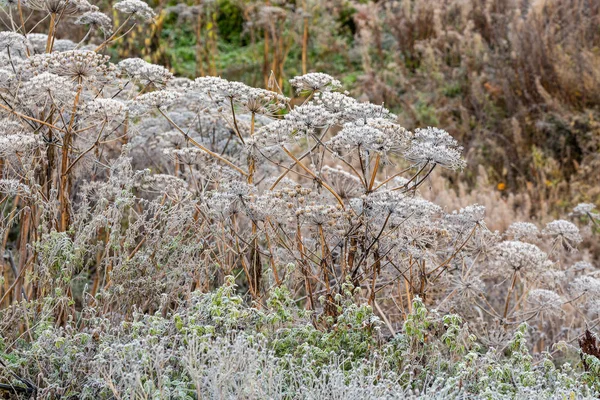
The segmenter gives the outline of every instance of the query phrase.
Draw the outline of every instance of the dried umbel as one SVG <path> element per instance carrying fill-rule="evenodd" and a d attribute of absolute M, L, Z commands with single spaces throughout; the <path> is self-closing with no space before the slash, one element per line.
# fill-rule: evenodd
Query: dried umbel
<path fill-rule="evenodd" d="M 96 11 L 97 7 L 92 5 L 86 0 L 23 0 L 22 3 L 27 8 L 38 11 L 44 11 L 53 14 L 75 15 L 91 11 Z"/>
<path fill-rule="evenodd" d="M 516 241 L 505 241 L 496 246 L 496 264 L 500 269 L 498 272 L 506 274 L 507 277 L 514 273 L 521 275 L 524 279 L 533 280 L 537 278 L 539 274 L 543 272 L 550 267 L 552 263 L 548 259 L 547 254 L 540 250 L 538 246 L 528 243 Z"/>
<path fill-rule="evenodd" d="M 332 352 L 346 372 L 336 378 L 345 383 L 353 367 L 339 351 L 352 340 L 361 353 L 356 360 L 363 364 L 366 352 L 388 342 L 395 376 L 404 383 L 406 370 L 424 371 L 423 355 L 439 332 L 452 360 L 462 357 L 465 343 L 479 342 L 511 352 L 528 344 L 543 352 L 552 341 L 570 338 L 561 325 L 562 309 L 579 311 L 569 324 L 573 332 L 594 321 L 600 298 L 594 266 L 576 262 L 591 255 L 555 251 L 559 244 L 574 246 L 593 230 L 579 232 L 573 222 L 555 220 L 541 232 L 534 223 L 512 223 L 506 232 L 491 232 L 485 223 L 500 213 L 459 195 L 455 206 L 438 206 L 426 184 L 440 182 L 434 171 L 438 166 L 458 171 L 465 166 L 460 145 L 448 132 L 435 127 L 408 131 L 384 105 L 357 101 L 341 90 L 341 83 L 325 73 L 307 73 L 272 91 L 216 77 L 176 78 L 167 68 L 138 59 L 125 59 L 114 65 L 99 52 L 116 41 L 112 36 L 89 52 L 89 41 L 57 40 L 53 34 L 3 35 L 9 50 L 0 53 L 0 236 L 18 251 L 11 251 L 16 272 L 1 268 L 0 303 L 28 309 L 27 320 L 7 327 L 9 339 L 32 340 L 78 360 L 87 357 L 52 342 L 53 329 L 39 335 L 27 328 L 52 321 L 52 326 L 67 327 L 85 340 L 92 323 L 98 337 L 73 347 L 90 346 L 90 365 L 101 365 L 92 387 L 112 375 L 120 388 L 151 387 L 138 366 L 176 364 L 180 353 L 192 367 L 200 361 L 184 347 L 193 342 L 204 356 L 212 350 L 215 330 L 230 335 L 260 320 L 260 335 L 275 334 L 278 347 L 289 333 L 291 343 L 301 342 L 307 358 L 315 349 L 320 372 L 324 345 L 340 340 L 342 344 Z M 115 36 L 134 18 L 154 15 L 145 2 L 123 0 L 114 7 L 127 15 Z M 43 366 L 35 374 L 44 390 L 78 385 L 63 381 L 67 367 L 53 360 L 46 365 L 61 365 L 60 375 L 51 380 Z M 152 395 L 182 397 L 192 394 L 190 374 L 177 370 L 177 390 Z M 110 19 L 91 9 L 76 22 L 108 31 Z M 425 305 L 454 313 L 432 328 Z M 163 343 L 152 363 L 139 362 L 136 351 L 153 349 L 157 342 Z M 389 339 L 370 340 L 381 328 L 371 309 L 384 318 Z M 592 205 L 580 205 L 574 213 L 584 222 L 594 213 Z M 113 373 L 114 359 L 124 368 L 131 359 L 135 373 Z M 39 368 L 43 351 L 24 367 L 20 360 L 17 368 Z M 528 321 L 535 333 L 527 340 L 518 325 Z M 182 323 L 187 317 L 203 322 L 191 328 Z M 110 343 L 103 339 L 108 332 L 118 332 Z M 256 310 L 241 306 L 244 302 L 256 304 Z M 508 346 L 514 334 L 520 344 Z M 55 340 L 73 337 L 61 332 Z M 22 42 L 21 55 L 12 53 Z M 153 333 L 142 334 L 148 323 Z M 287 98 L 297 90 L 301 98 Z M 305 319 L 293 327 L 300 313 Z M 380 386 L 383 378 L 372 374 Z"/>
<path fill-rule="evenodd" d="M 101 84 L 113 81 L 116 77 L 116 67 L 109 62 L 109 56 L 102 55 L 93 51 L 85 50 L 71 50 L 73 51 L 58 52 L 46 54 L 35 55 L 29 59 L 29 68 L 35 74 L 49 72 L 59 76 L 71 79 L 74 83 L 91 85 L 96 84 Z"/>
<path fill-rule="evenodd" d="M 23 90 L 21 94 L 23 103 L 29 107 L 35 107 L 39 109 L 43 109 L 52 105 L 61 108 L 73 103 L 75 96 L 75 85 L 67 78 L 48 72 L 44 72 L 35 76 L 23 85 Z"/>
<path fill-rule="evenodd" d="M 11 51 L 14 53 L 21 51 L 24 51 L 28 44 L 25 36 L 11 31 L 2 31 L 0 34 L 0 49 L 5 50 Z"/>
<path fill-rule="evenodd" d="M 295 88 L 297 92 L 325 92 L 338 90 L 342 87 L 340 82 L 329 75 L 322 73 L 310 73 L 291 79 L 290 84 Z"/>
<path fill-rule="evenodd" d="M 142 20 L 149 20 L 155 17 L 156 13 L 151 9 L 147 3 L 141 0 L 120 0 L 112 6 L 117 10 L 132 17 Z"/>
<path fill-rule="evenodd" d="M 136 58 L 131 58 L 122 61 L 117 64 L 117 66 L 124 74 L 127 77 L 133 81 L 144 86 L 153 85 L 158 88 L 165 87 L 169 81 L 173 78 L 173 74 L 164 67 L 148 63 L 142 59 Z"/>
<path fill-rule="evenodd" d="M 562 306 L 564 302 L 560 295 L 552 291 L 543 289 L 536 289 L 531 291 L 528 295 L 528 301 L 533 308 L 533 311 L 539 313 L 544 313 L 550 315 L 556 315 L 562 312 Z"/>
<path fill-rule="evenodd" d="M 112 32 L 113 24 L 111 19 L 105 14 L 101 12 L 97 11 L 89 11 L 79 17 L 75 22 L 75 24 L 82 25 L 88 25 L 93 28 L 101 30 L 105 35 L 110 35 Z"/>
<path fill-rule="evenodd" d="M 410 161 L 422 166 L 430 164 L 436 165 L 455 170 L 464 169 L 465 163 L 461 156 L 462 147 L 445 131 L 437 128 L 428 127 L 427 129 L 419 129 L 415 130 L 409 149 L 404 153 L 404 157 Z"/>
<path fill-rule="evenodd" d="M 529 222 L 515 222 L 511 224 L 506 232 L 506 235 L 512 236 L 514 240 L 519 240 L 524 241 L 535 242 L 539 241 L 539 237 L 540 232 L 538 227 L 534 224 Z"/>
<path fill-rule="evenodd" d="M 577 226 L 570 222 L 565 220 L 555 220 L 546 225 L 546 227 L 542 232 L 542 234 L 552 238 L 555 244 L 560 245 L 569 250 L 575 250 L 577 245 L 583 240 L 580 234 L 579 229 Z"/>

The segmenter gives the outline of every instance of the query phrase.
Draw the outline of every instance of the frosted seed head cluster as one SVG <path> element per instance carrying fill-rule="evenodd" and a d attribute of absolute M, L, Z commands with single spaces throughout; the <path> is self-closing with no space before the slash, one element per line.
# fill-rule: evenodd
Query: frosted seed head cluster
<path fill-rule="evenodd" d="M 145 2 L 141 0 L 120 0 L 113 5 L 114 9 L 121 12 L 132 16 L 137 19 L 145 21 L 155 18 L 156 14 L 152 8 Z"/>
<path fill-rule="evenodd" d="M 97 121 L 109 122 L 115 120 L 122 120 L 126 117 L 127 106 L 123 101 L 109 98 L 98 98 L 86 103 L 85 103 L 80 112 L 84 118 Z"/>
<path fill-rule="evenodd" d="M 582 238 L 578 227 L 574 224 L 565 220 L 556 220 L 547 224 L 545 228 L 542 232 L 543 235 L 550 237 L 557 243 L 564 245 L 568 250 L 574 250 L 578 244 L 582 242 Z"/>
<path fill-rule="evenodd" d="M 105 14 L 99 11 L 89 11 L 84 14 L 77 18 L 77 19 L 74 23 L 78 25 L 88 25 L 100 30 L 107 36 L 112 33 L 113 25 L 112 20 Z"/>
<path fill-rule="evenodd" d="M 35 74 L 49 72 L 70 79 L 75 83 L 91 84 L 105 83 L 113 81 L 116 77 L 116 67 L 109 62 L 109 56 L 102 55 L 90 50 L 70 50 L 72 51 L 58 52 L 46 54 L 35 55 L 29 59 L 29 69 Z"/>
<path fill-rule="evenodd" d="M 289 113 L 285 115 L 285 120 L 289 121 L 299 133 L 307 135 L 314 133 L 316 129 L 323 128 L 333 123 L 334 118 L 332 114 L 326 110 L 323 106 L 311 104 L 307 104 L 295 108 Z"/>
<path fill-rule="evenodd" d="M 463 149 L 445 130 L 429 127 L 425 129 L 415 129 L 410 147 L 404 154 L 405 159 L 413 162 L 418 165 L 435 164 L 453 170 L 460 170 L 464 168 L 466 162 L 461 158 L 461 153 Z"/>
<path fill-rule="evenodd" d="M 21 94 L 23 103 L 30 107 L 44 108 L 53 104 L 59 107 L 62 107 L 73 102 L 75 95 L 73 82 L 67 78 L 48 72 L 44 72 L 35 76 L 23 84 L 23 90 Z"/>
<path fill-rule="evenodd" d="M 549 315 L 556 315 L 562 313 L 562 305 L 564 301 L 556 292 L 550 290 L 542 289 L 533 289 L 528 295 L 527 300 L 532 307 L 538 312 L 543 312 Z"/>
<path fill-rule="evenodd" d="M 11 31 L 2 31 L 0 34 L 0 50 L 4 50 L 8 49 L 14 54 L 15 52 L 24 51 L 28 44 L 25 36 Z"/>
<path fill-rule="evenodd" d="M 53 14 L 70 15 L 75 15 L 99 9 L 97 7 L 92 5 L 86 0 L 22 0 L 22 5 L 27 8 L 37 11 L 42 11 Z"/>
<path fill-rule="evenodd" d="M 515 240 L 526 241 L 531 242 L 535 242 L 539 241 L 539 236 L 540 232 L 538 227 L 534 224 L 529 222 L 522 222 L 513 222 L 509 227 L 505 233 L 507 236 L 511 236 Z"/>
<path fill-rule="evenodd" d="M 311 73 L 296 77 L 290 80 L 290 84 L 295 88 L 298 93 L 303 92 L 316 92 L 335 91 L 341 89 L 342 86 L 340 82 L 327 74 L 321 73 Z"/>
<path fill-rule="evenodd" d="M 173 74 L 165 68 L 157 65 L 151 64 L 139 58 L 131 58 L 122 61 L 117 64 L 117 68 L 121 70 L 125 76 L 137 83 L 146 86 L 151 84 L 158 88 L 165 87 L 169 81 L 173 78 Z"/>
<path fill-rule="evenodd" d="M 167 90 L 158 91 L 142 94 L 129 103 L 129 109 L 133 115 L 139 116 L 149 113 L 159 108 L 164 108 L 171 105 L 179 98 L 179 94 L 173 91 Z"/>
<path fill-rule="evenodd" d="M 497 245 L 495 251 L 495 264 L 501 269 L 505 269 L 508 274 L 503 274 L 508 277 L 512 273 L 518 273 L 527 279 L 535 279 L 537 275 L 543 272 L 551 266 L 548 256 L 537 246 L 533 244 L 517 241 L 504 241 Z"/>

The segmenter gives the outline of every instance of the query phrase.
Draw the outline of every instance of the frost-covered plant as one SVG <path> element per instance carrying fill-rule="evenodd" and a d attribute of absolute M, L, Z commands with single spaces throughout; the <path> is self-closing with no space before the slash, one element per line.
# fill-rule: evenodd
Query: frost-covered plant
<path fill-rule="evenodd" d="M 49 34 L 12 32 L 1 36 L 0 83 L 0 249 L 4 257 L 0 295 L 7 348 L 14 374 L 3 375 L 16 384 L 35 380 L 41 396 L 124 397 L 186 398 L 217 395 L 294 398 L 306 387 L 320 387 L 315 393 L 335 393 L 334 383 L 348 396 L 404 396 L 436 386 L 443 393 L 477 392 L 484 395 L 494 382 L 508 395 L 534 389 L 534 369 L 527 344 L 541 353 L 560 340 L 569 340 L 599 318 L 597 279 L 583 271 L 563 268 L 572 264 L 573 250 L 584 238 L 575 224 L 565 220 L 551 221 L 541 233 L 533 223 L 514 223 L 504 235 L 487 229 L 485 207 L 476 204 L 449 211 L 420 196 L 436 167 L 459 171 L 465 167 L 460 144 L 446 131 L 431 127 L 409 131 L 384 106 L 357 101 L 341 90 L 341 83 L 325 73 L 308 73 L 289 81 L 302 98 L 291 99 L 280 90 L 261 89 L 215 77 L 175 78 L 168 69 L 136 58 L 113 63 L 103 52 L 133 20 L 155 16 L 145 1 L 121 0 L 114 7 L 128 17 L 98 44 L 91 34 L 76 42 L 57 40 L 55 28 L 67 16 L 79 16 L 78 22 L 108 31 L 108 20 L 86 2 L 26 2 L 22 5 L 49 15 Z M 261 364 L 274 380 L 254 385 L 256 375 L 228 385 L 232 372 L 255 370 Z M 475 386 L 451 388 L 464 366 Z M 507 370 L 517 367 L 521 386 L 511 388 Z M 232 371 L 216 363 L 229 349 Z M 583 204 L 574 211 L 594 220 L 591 206 Z M 564 331 L 561 320 L 573 310 L 579 312 Z M 261 11 L 280 19 L 282 12 L 278 7 Z M 493 349 L 507 351 L 508 358 L 497 357 Z M 525 322 L 530 323 L 531 338 L 525 337 Z M 545 380 L 543 390 L 556 387 Z M 399 383 L 401 390 L 385 389 Z"/>

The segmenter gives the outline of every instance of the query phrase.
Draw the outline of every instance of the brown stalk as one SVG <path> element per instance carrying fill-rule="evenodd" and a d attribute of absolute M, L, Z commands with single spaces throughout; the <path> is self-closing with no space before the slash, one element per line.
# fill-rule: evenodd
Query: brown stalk
<path fill-rule="evenodd" d="M 175 129 L 185 136 L 186 140 L 187 140 L 195 146 L 222 162 L 226 164 L 245 176 L 248 176 L 248 173 L 236 166 L 226 159 L 222 157 L 218 154 L 213 152 L 199 143 L 193 139 L 186 133 L 174 122 L 158 107 L 158 110 L 167 120 Z"/>
<path fill-rule="evenodd" d="M 315 173 L 305 166 L 288 150 L 283 145 L 282 148 L 287 155 L 291 158 L 303 169 L 310 175 L 321 185 L 331 193 L 336 199 L 341 206 L 345 209 L 343 201 L 339 195 L 326 183 L 321 179 L 315 175 Z"/>

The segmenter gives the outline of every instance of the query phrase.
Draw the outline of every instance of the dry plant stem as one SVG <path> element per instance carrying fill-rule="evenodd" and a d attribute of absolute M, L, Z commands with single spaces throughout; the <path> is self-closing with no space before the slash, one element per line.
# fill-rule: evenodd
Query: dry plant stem
<path fill-rule="evenodd" d="M 265 87 L 269 87 L 269 33 L 267 28 L 264 28 L 264 43 L 263 66 L 263 75 Z M 265 5 L 267 6 L 271 5 L 269 0 L 265 0 Z"/>
<path fill-rule="evenodd" d="M 112 35 L 101 44 L 93 51 L 97 52 L 102 51 L 108 44 L 115 40 L 116 37 L 122 29 L 132 17 L 133 15 L 134 14 L 130 14 L 123 22 L 113 33 Z"/>
<path fill-rule="evenodd" d="M 286 169 L 277 179 L 271 186 L 269 190 L 273 190 L 277 185 L 292 169 L 297 163 L 297 162 L 294 162 L 289 165 Z M 298 156 L 298 161 L 300 161 L 309 156 L 313 154 L 312 153 L 319 145 L 320 139 L 313 146 L 299 157 Z M 321 136 L 321 140 L 327 133 L 329 128 L 327 128 Z M 358 175 L 361 180 L 362 183 L 362 177 Z M 312 136 L 316 138 L 317 140 L 316 136 Z"/>
<path fill-rule="evenodd" d="M 104 130 L 105 124 L 106 123 L 104 123 L 97 137 L 95 142 L 87 149 L 83 152 L 70 164 L 65 173 L 67 175 L 68 175 L 70 171 L 77 163 L 79 161 L 87 154 L 91 151 L 97 146 L 98 146 L 100 142 L 100 138 Z"/>
<path fill-rule="evenodd" d="M 235 110 L 232 97 L 231 99 L 230 97 L 230 103 L 233 120 L 236 133 L 243 145 L 245 142 L 242 136 L 237 123 L 237 119 L 236 117 Z"/>
<path fill-rule="evenodd" d="M 328 264 L 329 252 L 327 247 L 325 238 L 322 227 L 323 226 L 319 225 L 319 235 L 321 243 L 321 266 L 323 270 L 323 278 L 326 285 L 327 293 L 330 294 L 329 273 L 328 268 L 329 268 Z"/>
<path fill-rule="evenodd" d="M 306 258 L 304 250 L 302 235 L 300 227 L 300 223 L 297 218 L 296 231 L 296 242 L 298 250 L 300 254 L 301 262 L 301 269 L 304 276 L 305 286 L 309 301 L 309 309 L 314 311 L 315 304 L 313 296 L 312 285 L 311 285 L 307 270 L 309 268 L 306 262 Z"/>
<path fill-rule="evenodd" d="M 277 286 L 280 286 L 282 282 L 280 280 L 276 266 L 275 259 L 273 255 L 273 248 L 271 242 L 270 235 L 268 234 L 268 230 L 266 224 L 270 224 L 268 217 L 267 218 L 264 231 L 267 243 L 267 246 L 269 250 L 269 260 L 273 273 Z"/>
<path fill-rule="evenodd" d="M 205 76 L 205 73 L 202 58 L 202 13 L 198 12 L 196 20 L 195 28 L 196 42 L 196 74 L 201 77 Z M 201 0 L 196 0 L 195 3 L 197 6 L 201 6 Z"/>
<path fill-rule="evenodd" d="M 254 176 L 256 169 L 255 161 L 254 157 L 249 157 L 248 160 L 248 174 L 247 183 L 249 184 L 253 184 L 254 180 Z M 251 125 L 250 136 L 252 137 L 254 133 L 255 125 L 255 114 L 256 113 L 252 112 L 251 117 Z"/>
<path fill-rule="evenodd" d="M 68 167 L 71 147 L 72 135 L 72 129 L 75 119 L 76 111 L 83 86 L 81 80 L 79 82 L 79 88 L 75 97 L 71 119 L 68 128 L 65 133 L 62 145 L 62 150 L 61 171 L 59 193 L 59 202 L 61 206 L 60 231 L 64 232 L 68 230 L 70 222 L 70 216 L 69 203 L 70 195 L 69 180 Z"/>
<path fill-rule="evenodd" d="M 4 105 L 0 104 L 0 108 L 1 108 L 18 117 L 30 121 L 35 122 L 48 127 L 56 130 L 57 131 L 62 132 L 63 130 L 47 122 L 28 116 L 15 111 L 11 109 L 11 108 Z"/>
<path fill-rule="evenodd" d="M 407 189 L 409 184 L 415 180 L 424 170 L 428 164 L 429 163 L 425 163 L 417 172 L 417 173 L 412 176 L 406 183 L 400 186 L 391 189 L 392 191 L 404 189 Z"/>
<path fill-rule="evenodd" d="M 176 130 L 183 134 L 187 141 L 191 142 L 195 146 L 222 162 L 226 164 L 240 173 L 244 176 L 248 177 L 248 173 L 236 166 L 226 159 L 222 157 L 218 154 L 213 152 L 199 143 L 193 139 L 186 133 L 174 122 L 158 107 L 158 110 Z"/>
<path fill-rule="evenodd" d="M 505 320 L 507 316 L 510 302 L 510 299 L 516 284 L 517 276 L 516 270 L 515 272 L 513 272 L 513 273 L 511 285 L 506 297 L 503 315 L 503 319 Z"/>
<path fill-rule="evenodd" d="M 241 249 L 239 243 L 239 236 L 234 234 L 235 238 L 235 243 L 237 254 L 239 258 L 246 276 L 249 288 L 250 293 L 254 299 L 258 298 L 258 294 L 255 291 L 254 280 L 246 263 L 244 253 Z M 231 217 L 232 222 L 231 227 L 232 233 L 235 231 L 236 223 L 235 215 Z"/>
<path fill-rule="evenodd" d="M 371 192 L 373 188 L 378 170 L 379 169 L 380 159 L 380 154 L 377 154 L 376 156 L 375 165 L 374 165 L 371 177 L 368 188 L 368 192 Z"/>
<path fill-rule="evenodd" d="M 476 228 L 480 225 L 476 224 L 475 224 L 467 238 L 463 242 L 459 248 L 447 259 L 433 270 L 427 273 L 428 276 L 431 275 L 440 269 L 444 267 L 455 258 L 457 254 L 463 249 L 474 234 L 476 230 Z M 440 271 L 440 274 L 437 275 L 436 278 L 437 279 L 441 273 L 443 271 Z"/>
<path fill-rule="evenodd" d="M 316 176 L 310 169 L 305 166 L 288 150 L 283 145 L 282 148 L 287 155 L 291 158 L 303 169 L 316 180 L 321 185 L 331 193 L 342 207 L 345 208 L 343 201 L 339 195 L 326 183 L 321 179 Z"/>
<path fill-rule="evenodd" d="M 397 177 L 411 169 L 412 169 L 412 166 L 411 166 L 397 173 L 386 179 L 378 185 L 373 189 L 371 190 L 374 192 L 378 190 L 379 188 L 383 186 L 389 182 L 393 179 Z"/>
<path fill-rule="evenodd" d="M 306 16 L 307 12 L 306 7 L 306 0 L 303 0 L 302 4 L 302 8 L 305 15 L 303 19 L 303 29 L 302 52 L 302 73 L 303 75 L 307 73 L 307 51 L 308 47 L 309 29 L 309 23 L 308 16 Z"/>
<path fill-rule="evenodd" d="M 49 31 L 48 31 L 46 47 L 46 53 L 50 53 L 52 52 L 52 48 L 54 32 L 56 20 L 56 13 L 51 13 L 50 16 Z"/>
<path fill-rule="evenodd" d="M 327 133 L 330 127 L 328 126 L 326 130 L 323 133 L 320 138 L 313 134 L 311 135 L 316 143 L 311 150 L 298 159 L 302 160 L 305 156 L 312 155 L 312 152 L 319 146 L 323 146 L 323 156 L 325 151 L 326 151 L 333 155 L 336 153 L 324 143 L 323 143 L 322 139 Z M 360 181 L 363 186 L 367 187 L 366 181 L 364 179 L 354 166 L 348 162 L 342 157 L 336 158 L 349 168 L 356 176 Z"/>

